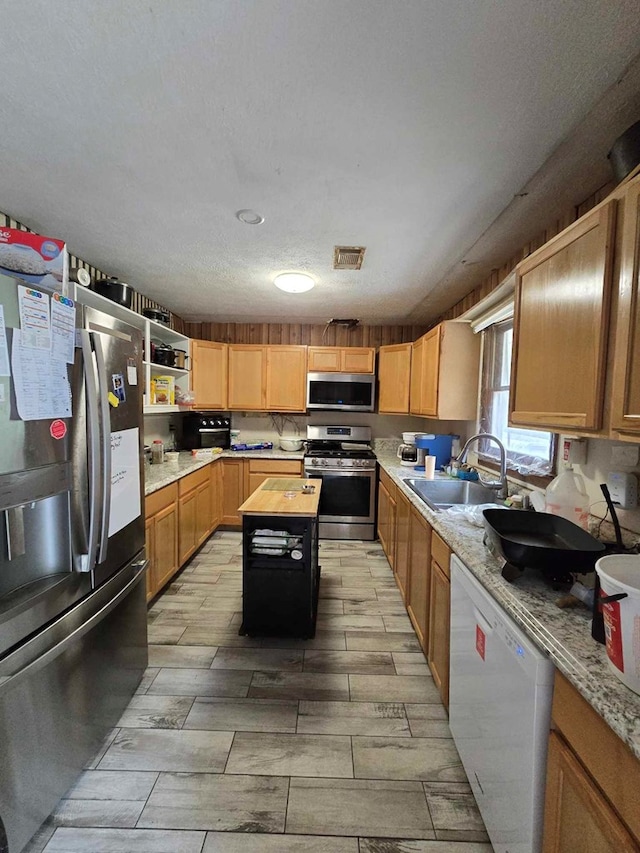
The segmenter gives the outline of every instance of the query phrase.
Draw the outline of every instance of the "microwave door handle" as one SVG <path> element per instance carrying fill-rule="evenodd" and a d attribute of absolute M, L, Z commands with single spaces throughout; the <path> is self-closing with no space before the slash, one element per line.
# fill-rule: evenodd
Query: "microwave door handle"
<path fill-rule="evenodd" d="M 99 521 L 101 505 L 100 500 L 102 471 L 100 461 L 100 425 L 98 399 L 98 389 L 94 371 L 95 363 L 92 350 L 90 333 L 83 329 L 80 333 L 87 412 L 87 443 L 89 526 L 87 538 L 87 556 L 83 557 L 81 571 L 88 572 L 92 571 L 95 565 L 98 542 Z"/>
<path fill-rule="evenodd" d="M 111 441 L 109 392 L 102 340 L 99 332 L 92 332 L 98 377 L 98 402 L 100 415 L 101 437 L 102 485 L 101 493 L 102 507 L 97 563 L 103 563 L 107 556 L 111 495 Z"/>

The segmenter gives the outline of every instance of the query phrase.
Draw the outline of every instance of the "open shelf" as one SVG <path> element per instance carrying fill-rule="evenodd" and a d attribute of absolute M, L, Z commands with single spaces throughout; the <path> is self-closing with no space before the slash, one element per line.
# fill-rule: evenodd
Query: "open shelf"
<path fill-rule="evenodd" d="M 173 367 L 164 366 L 153 362 L 148 362 L 146 361 L 142 363 L 146 366 L 148 365 L 153 373 L 164 373 L 176 376 L 183 376 L 188 375 L 189 371 L 190 370 Z"/>

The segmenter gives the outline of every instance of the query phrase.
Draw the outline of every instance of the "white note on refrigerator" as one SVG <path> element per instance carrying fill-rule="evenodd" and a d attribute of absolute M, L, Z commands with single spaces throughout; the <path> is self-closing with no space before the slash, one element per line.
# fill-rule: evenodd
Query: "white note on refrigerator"
<path fill-rule="evenodd" d="M 50 299 L 48 294 L 33 288 L 18 286 L 18 296 L 22 338 L 22 347 L 50 351 L 51 345 Z"/>
<path fill-rule="evenodd" d="M 140 487 L 140 465 L 139 432 L 138 427 L 111 433 L 111 492 L 109 526 L 108 535 L 110 536 L 122 529 L 141 514 Z"/>
<path fill-rule="evenodd" d="M 52 359 L 50 353 L 22 345 L 22 334 L 20 329 L 13 329 L 11 363 L 16 404 L 19 417 L 24 421 L 47 419 L 69 418 L 72 414 L 72 399 L 66 363 L 56 359 Z"/>
<path fill-rule="evenodd" d="M 51 304 L 51 356 L 67 363 L 74 363 L 75 332 L 75 323 L 76 309 L 73 300 L 54 292 Z"/>

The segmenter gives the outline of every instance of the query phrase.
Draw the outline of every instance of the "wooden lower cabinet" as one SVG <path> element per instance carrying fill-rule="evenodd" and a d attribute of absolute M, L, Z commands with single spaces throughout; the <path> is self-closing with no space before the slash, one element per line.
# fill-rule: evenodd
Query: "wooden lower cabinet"
<path fill-rule="evenodd" d="M 394 571 L 397 585 L 403 598 L 406 602 L 410 555 L 410 517 L 411 505 L 407 497 L 398 489 L 396 493 L 396 518 Z"/>
<path fill-rule="evenodd" d="M 396 516 L 395 485 L 381 470 L 378 488 L 378 515 L 377 530 L 379 539 L 391 567 L 394 568 L 395 552 L 395 538 Z"/>
<path fill-rule="evenodd" d="M 432 559 L 430 577 L 427 659 L 434 681 L 440 693 L 443 704 L 447 709 L 449 702 L 449 660 L 450 656 L 449 643 L 450 621 L 450 580 L 438 563 Z"/>
<path fill-rule="evenodd" d="M 244 479 L 245 467 L 243 459 L 224 458 L 222 461 L 223 469 L 222 525 L 241 526 L 241 519 L 238 509 L 245 499 L 245 490 Z"/>
<path fill-rule="evenodd" d="M 429 577 L 430 573 L 431 549 L 431 527 L 413 506 L 410 510 L 409 529 L 409 567 L 406 600 L 407 611 L 422 647 L 426 655 L 427 647 L 430 585 Z"/>
<path fill-rule="evenodd" d="M 636 853 L 639 848 L 614 810 L 573 752 L 555 731 L 550 734 L 547 764 L 545 823 L 543 847 L 544 853 L 574 853 L 579 850 L 594 853 Z"/>
<path fill-rule="evenodd" d="M 148 496 L 145 502 L 145 532 L 147 557 L 149 561 L 146 583 L 147 591 L 147 600 L 150 600 L 178 569 L 178 486 L 174 483 Z"/>
<path fill-rule="evenodd" d="M 145 499 L 145 538 L 149 565 L 147 573 L 147 600 L 152 599 L 204 542 L 220 523 L 222 510 L 222 466 L 218 460 L 170 485 L 151 494 Z"/>
<path fill-rule="evenodd" d="M 552 713 L 552 730 L 549 741 L 543 845 L 543 853 L 573 853 L 577 851 L 592 853 L 625 853 L 640 850 L 640 761 L 563 675 L 555 671 Z"/>

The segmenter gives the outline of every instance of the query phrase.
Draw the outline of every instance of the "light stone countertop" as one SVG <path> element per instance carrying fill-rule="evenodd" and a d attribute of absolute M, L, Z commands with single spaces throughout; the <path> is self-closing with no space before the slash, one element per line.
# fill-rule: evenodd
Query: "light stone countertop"
<path fill-rule="evenodd" d="M 152 465 L 145 470 L 145 497 L 169 485 L 187 475 L 205 466 L 222 458 L 243 458 L 277 460 L 294 460 L 301 461 L 304 455 L 303 451 L 290 452 L 274 449 L 272 450 L 237 451 L 226 450 L 219 454 L 214 454 L 213 459 L 194 459 L 189 451 L 181 451 L 177 467 L 167 462 L 157 465 Z"/>
<path fill-rule="evenodd" d="M 379 464 L 430 524 L 442 537 L 495 600 L 538 646 L 548 654 L 557 667 L 622 740 L 627 743 L 636 756 L 640 759 L 640 697 L 621 683 L 609 667 L 605 647 L 591 639 L 591 614 L 586 608 L 560 609 L 555 603 L 562 593 L 554 591 L 533 570 L 526 570 L 523 577 L 510 584 L 501 577 L 501 563 L 483 545 L 483 529 L 448 511 L 433 512 L 401 480 L 417 476 L 412 468 L 399 466 L 395 454 L 377 452 Z"/>

